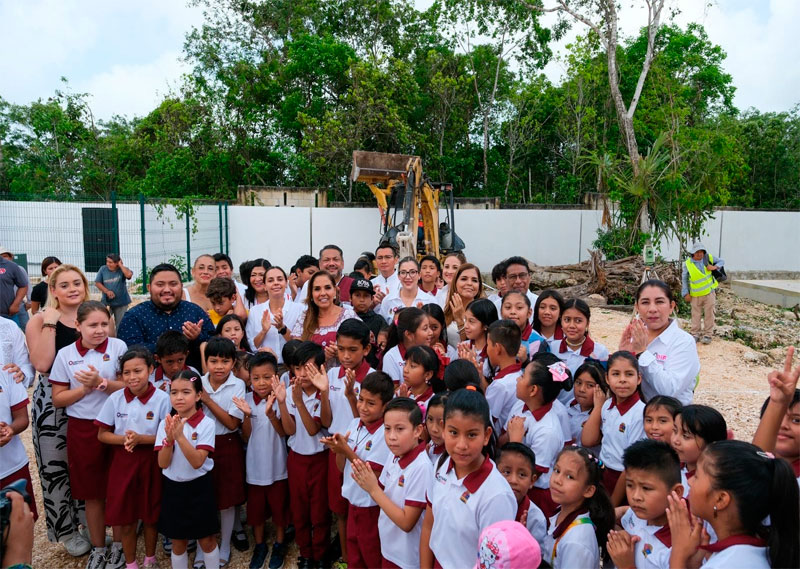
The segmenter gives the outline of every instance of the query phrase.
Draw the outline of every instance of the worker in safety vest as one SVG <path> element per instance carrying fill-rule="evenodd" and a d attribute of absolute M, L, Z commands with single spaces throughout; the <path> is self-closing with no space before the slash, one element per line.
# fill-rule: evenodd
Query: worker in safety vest
<path fill-rule="evenodd" d="M 690 249 L 691 256 L 685 260 L 682 270 L 682 294 L 685 300 L 691 303 L 691 333 L 697 343 L 709 344 L 712 340 L 715 323 L 716 290 L 719 284 L 712 275 L 712 271 L 716 270 L 724 265 L 724 261 L 718 258 L 714 259 L 707 251 L 704 245 L 699 242 L 695 242 Z"/>

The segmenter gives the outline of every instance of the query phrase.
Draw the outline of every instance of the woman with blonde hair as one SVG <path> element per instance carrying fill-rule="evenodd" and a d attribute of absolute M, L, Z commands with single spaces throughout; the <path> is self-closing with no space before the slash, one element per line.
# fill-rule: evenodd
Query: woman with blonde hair
<path fill-rule="evenodd" d="M 54 408 L 49 373 L 58 350 L 75 342 L 79 336 L 76 327 L 77 310 L 80 305 L 89 299 L 89 285 L 85 276 L 77 266 L 62 263 L 49 275 L 47 303 L 44 310 L 32 316 L 26 329 L 26 338 L 30 353 L 31 362 L 40 375 L 38 383 L 34 391 L 32 404 L 33 442 L 42 489 L 48 539 L 52 542 L 61 542 L 71 556 L 84 556 L 92 547 L 86 536 L 79 532 L 79 516 L 84 520 L 80 504 L 71 498 L 66 447 L 67 416 L 64 408 Z"/>

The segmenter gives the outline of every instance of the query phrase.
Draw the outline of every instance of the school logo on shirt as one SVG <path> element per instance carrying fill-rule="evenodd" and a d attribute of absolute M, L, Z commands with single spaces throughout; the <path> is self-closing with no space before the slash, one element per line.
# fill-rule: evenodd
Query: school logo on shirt
<path fill-rule="evenodd" d="M 372 447 L 372 441 L 370 440 L 369 439 L 366 443 L 365 447 L 365 451 L 370 451 Z"/>
<path fill-rule="evenodd" d="M 104 353 L 102 359 L 105 363 L 106 362 L 110 361 L 111 358 L 109 354 L 108 353 Z"/>
<path fill-rule="evenodd" d="M 645 543 L 642 550 L 644 556 L 646 557 L 651 554 L 653 550 L 653 546 L 650 544 Z"/>
<path fill-rule="evenodd" d="M 471 495 L 470 492 L 465 490 L 463 494 L 460 496 L 460 500 L 464 503 L 466 504 Z"/>
<path fill-rule="evenodd" d="M 665 363 L 667 359 L 667 355 L 665 354 L 656 354 L 656 360 L 660 363 Z"/>
<path fill-rule="evenodd" d="M 81 364 L 85 361 L 81 359 L 82 360 L 77 360 L 73 361 L 71 360 L 67 362 L 69 366 L 73 366 Z"/>
<path fill-rule="evenodd" d="M 446 478 L 438 472 L 436 472 L 435 477 L 436 480 L 441 483 L 446 483 Z"/>
<path fill-rule="evenodd" d="M 146 420 L 151 420 L 154 418 L 154 414 L 153 411 L 148 411 L 146 415 Z"/>
<path fill-rule="evenodd" d="M 619 431 L 620 433 L 624 433 L 626 430 L 626 424 L 624 423 L 620 423 L 619 427 Z"/>
<path fill-rule="evenodd" d="M 198 438 L 197 432 L 195 430 L 193 433 L 192 431 L 191 439 L 192 441 L 196 441 Z"/>
<path fill-rule="evenodd" d="M 404 475 L 401 474 L 398 481 L 398 486 L 400 487 L 404 487 Z"/>

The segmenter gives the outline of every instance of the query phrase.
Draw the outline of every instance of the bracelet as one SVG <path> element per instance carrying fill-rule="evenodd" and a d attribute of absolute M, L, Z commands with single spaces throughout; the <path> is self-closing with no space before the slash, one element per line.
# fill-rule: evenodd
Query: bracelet
<path fill-rule="evenodd" d="M 172 441 L 168 441 L 166 437 L 162 440 L 162 447 L 172 447 L 174 444 L 174 440 Z"/>
<path fill-rule="evenodd" d="M 102 380 L 95 388 L 98 391 L 105 392 L 108 387 L 108 379 L 104 378 Z"/>
<path fill-rule="evenodd" d="M 42 324 L 42 329 L 49 328 L 53 328 L 51 329 L 56 330 L 58 325 L 45 322 L 45 323 Z"/>

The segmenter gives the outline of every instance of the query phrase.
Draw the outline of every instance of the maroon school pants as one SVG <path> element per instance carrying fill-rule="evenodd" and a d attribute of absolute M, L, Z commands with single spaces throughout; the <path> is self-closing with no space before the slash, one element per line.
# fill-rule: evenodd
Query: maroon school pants
<path fill-rule="evenodd" d="M 321 561 L 328 546 L 331 525 L 327 494 L 328 450 L 312 455 L 302 455 L 290 450 L 287 463 L 291 512 L 296 532 L 296 540 L 299 550 L 300 556 Z"/>
<path fill-rule="evenodd" d="M 361 507 L 349 505 L 347 523 L 347 555 L 348 569 L 368 569 L 381 567 L 383 562 L 380 539 L 378 529 L 378 521 L 380 510 L 379 506 L 367 507 Z"/>

